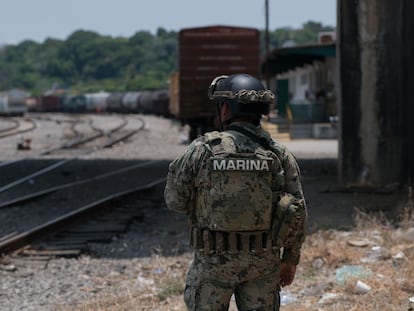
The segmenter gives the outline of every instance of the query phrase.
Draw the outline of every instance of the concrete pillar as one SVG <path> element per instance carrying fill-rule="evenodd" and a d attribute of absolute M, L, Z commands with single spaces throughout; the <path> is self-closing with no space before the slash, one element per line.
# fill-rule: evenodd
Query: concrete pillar
<path fill-rule="evenodd" d="M 414 15 L 414 1 L 410 0 L 338 0 L 338 33 L 337 46 L 340 117 L 339 166 L 339 182 L 345 186 L 382 188 L 392 184 L 407 184 L 413 175 L 413 136 L 414 118 L 409 81 L 410 74 L 414 73 L 413 61 Z"/>

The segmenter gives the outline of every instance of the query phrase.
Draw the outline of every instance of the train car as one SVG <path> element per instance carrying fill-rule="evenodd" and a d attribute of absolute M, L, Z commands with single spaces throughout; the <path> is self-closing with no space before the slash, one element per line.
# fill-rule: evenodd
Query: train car
<path fill-rule="evenodd" d="M 168 117 L 170 116 L 169 105 L 170 98 L 168 89 L 160 89 L 162 90 L 157 90 L 153 92 L 153 108 L 154 114 L 161 116 Z"/>
<path fill-rule="evenodd" d="M 139 104 L 141 112 L 145 114 L 152 114 L 166 117 L 170 116 L 169 107 L 169 99 L 170 101 L 169 92 L 167 89 L 161 89 L 159 90 L 147 91 L 143 91 L 140 98 Z"/>
<path fill-rule="evenodd" d="M 61 103 L 63 112 L 75 113 L 84 112 L 86 111 L 86 105 L 87 103 L 86 96 L 82 94 L 66 94 L 61 97 Z"/>
<path fill-rule="evenodd" d="M 44 95 L 39 97 L 35 107 L 33 107 L 33 111 L 44 112 L 60 112 L 63 110 L 62 107 L 62 97 L 59 95 Z"/>
<path fill-rule="evenodd" d="M 102 92 L 91 93 L 87 93 L 85 94 L 86 100 L 86 111 L 89 112 L 97 112 L 97 113 L 101 112 L 105 112 L 107 108 L 107 103 L 106 101 L 110 93 L 101 91 Z"/>
<path fill-rule="evenodd" d="M 106 108 L 108 112 L 123 112 L 122 103 L 122 99 L 125 94 L 125 92 L 113 92 L 115 93 L 111 93 L 106 99 Z"/>
<path fill-rule="evenodd" d="M 153 91 L 145 90 L 147 91 L 142 91 L 139 100 L 139 112 L 143 113 L 144 114 L 152 114 L 153 110 Z"/>
<path fill-rule="evenodd" d="M 142 92 L 128 92 L 122 97 L 121 104 L 124 111 L 130 113 L 135 113 L 140 112 L 140 98 L 142 94 Z"/>
<path fill-rule="evenodd" d="M 26 99 L 26 101 L 27 111 L 31 112 L 32 111 L 36 111 L 37 107 L 38 107 L 38 103 L 39 99 L 38 97 L 33 97 L 31 96 Z"/>
<path fill-rule="evenodd" d="M 26 103 L 26 99 L 28 98 L 29 94 L 23 90 L 13 89 L 8 91 L 0 93 L 0 115 L 7 116 L 21 116 L 25 114 L 28 110 Z"/>
<path fill-rule="evenodd" d="M 174 116 L 184 124 L 190 125 L 190 139 L 194 139 L 197 135 L 214 128 L 217 113 L 216 106 L 207 98 L 207 90 L 212 80 L 218 75 L 240 73 L 247 73 L 260 78 L 261 71 L 260 46 L 260 33 L 258 29 L 241 27 L 221 26 L 206 27 L 182 29 L 179 33 L 178 71 L 170 76 L 170 100 L 169 109 Z"/>

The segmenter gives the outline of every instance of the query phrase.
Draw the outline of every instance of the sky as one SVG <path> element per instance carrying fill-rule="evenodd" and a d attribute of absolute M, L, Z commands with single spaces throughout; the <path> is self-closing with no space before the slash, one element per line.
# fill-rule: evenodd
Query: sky
<path fill-rule="evenodd" d="M 25 40 L 31 40 L 41 43 L 47 38 L 51 38 L 64 40 L 76 30 L 94 31 L 102 35 L 129 37 L 139 31 L 149 31 L 154 34 L 160 26 L 168 31 L 178 31 L 183 28 L 200 27 L 215 25 L 220 25 L 257 28 L 261 30 L 265 28 L 265 0 L 107 0 L 0 0 L 0 44 L 17 44 Z M 269 29 L 272 30 L 283 27 L 299 28 L 305 22 L 310 20 L 320 22 L 324 25 L 336 26 L 336 0 L 269 0 Z"/>

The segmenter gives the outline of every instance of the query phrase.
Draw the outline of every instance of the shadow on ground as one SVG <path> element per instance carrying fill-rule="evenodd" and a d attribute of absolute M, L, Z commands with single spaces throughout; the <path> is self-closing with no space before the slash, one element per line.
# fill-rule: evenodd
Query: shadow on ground
<path fill-rule="evenodd" d="M 303 189 L 306 198 L 309 215 L 308 225 L 310 230 L 325 229 L 333 228 L 338 229 L 350 229 L 355 225 L 354 220 L 355 211 L 358 210 L 372 215 L 381 214 L 391 222 L 396 221 L 401 214 L 407 195 L 402 189 L 394 189 L 394 191 L 379 191 L 363 189 L 345 189 L 340 187 L 338 183 L 337 166 L 338 164 L 337 159 L 300 159 L 298 161 L 301 168 Z"/>

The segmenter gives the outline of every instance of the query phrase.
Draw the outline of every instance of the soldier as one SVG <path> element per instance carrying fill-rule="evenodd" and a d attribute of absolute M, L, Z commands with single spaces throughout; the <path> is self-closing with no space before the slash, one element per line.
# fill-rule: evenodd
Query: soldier
<path fill-rule="evenodd" d="M 228 310 L 230 300 L 233 293 L 239 310 L 280 310 L 280 287 L 290 285 L 293 281 L 299 261 L 301 247 L 305 237 L 305 223 L 307 215 L 297 162 L 291 153 L 281 144 L 272 140 L 270 135 L 260 127 L 261 116 L 269 113 L 269 105 L 275 101 L 274 93 L 264 88 L 263 84 L 253 76 L 245 74 L 215 77 L 209 88 L 209 98 L 217 104 L 221 131 L 209 132 L 194 140 L 183 154 L 170 164 L 165 193 L 165 200 L 168 208 L 175 211 L 187 213 L 190 221 L 191 233 L 190 243 L 194 249 L 194 258 L 187 273 L 184 299 L 188 310 Z"/>

